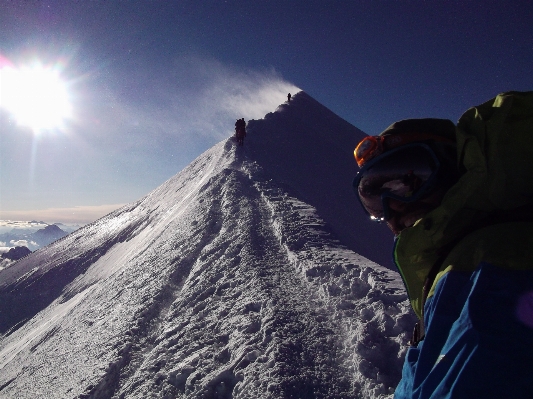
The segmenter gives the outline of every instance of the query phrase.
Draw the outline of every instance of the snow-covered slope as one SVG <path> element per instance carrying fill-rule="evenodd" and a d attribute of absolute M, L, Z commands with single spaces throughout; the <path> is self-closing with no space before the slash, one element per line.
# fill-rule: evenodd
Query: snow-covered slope
<path fill-rule="evenodd" d="M 335 184 L 321 181 L 328 176 L 316 175 L 318 168 L 299 164 L 307 159 L 291 152 L 308 128 L 315 132 L 308 145 L 328 147 L 338 131 L 324 129 L 322 143 L 313 127 L 345 125 L 303 92 L 263 120 L 251 122 L 244 148 L 237 148 L 232 139 L 219 143 L 196 159 L 192 164 L 144 198 L 109 215 L 32 254 L 0 273 L 0 398 L 374 398 L 388 396 L 400 377 L 401 359 L 413 320 L 399 276 L 356 253 L 340 243 L 344 208 L 323 209 L 323 198 L 311 192 Z M 333 158 L 319 158 L 321 151 L 304 147 L 300 151 L 312 151 L 313 157 L 326 165 L 337 165 L 344 149 L 328 152 Z M 310 108 L 314 107 L 313 126 L 302 125 Z M 289 168 L 309 171 L 302 176 L 283 169 Z M 284 142 L 275 133 L 292 133 Z M 332 204 L 336 207 L 343 201 L 333 194 Z"/>

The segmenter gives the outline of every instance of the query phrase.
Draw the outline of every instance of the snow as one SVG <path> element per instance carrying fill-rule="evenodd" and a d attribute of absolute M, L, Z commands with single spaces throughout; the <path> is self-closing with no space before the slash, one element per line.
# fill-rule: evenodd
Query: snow
<path fill-rule="evenodd" d="M 263 119 L 250 122 L 244 147 L 237 147 L 231 137 L 205 152 L 181 172 L 142 199 L 80 229 L 0 271 L 0 397 L 41 398 L 389 398 L 399 380 L 406 345 L 414 320 L 399 275 L 359 254 L 368 251 L 368 241 L 379 235 L 367 229 L 347 201 L 356 206 L 348 177 L 355 171 L 343 157 L 354 148 L 343 148 L 363 134 L 302 92 Z"/>

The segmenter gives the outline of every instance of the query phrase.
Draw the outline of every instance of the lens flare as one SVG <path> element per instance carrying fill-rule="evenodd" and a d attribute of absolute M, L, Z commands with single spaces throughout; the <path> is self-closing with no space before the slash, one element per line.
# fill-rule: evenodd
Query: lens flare
<path fill-rule="evenodd" d="M 519 299 L 516 310 L 516 315 L 521 322 L 528 327 L 533 329 L 533 292 L 527 292 L 522 295 Z"/>

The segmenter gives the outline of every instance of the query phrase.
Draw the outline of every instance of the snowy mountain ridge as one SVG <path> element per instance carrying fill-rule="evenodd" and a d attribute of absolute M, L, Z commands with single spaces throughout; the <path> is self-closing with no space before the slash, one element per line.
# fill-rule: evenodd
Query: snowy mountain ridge
<path fill-rule="evenodd" d="M 359 398 L 376 398 L 390 395 L 399 378 L 406 341 L 414 321 L 399 275 L 348 249 L 341 211 L 325 211 L 327 205 L 343 203 L 343 191 L 331 197 L 314 195 L 313 191 L 339 190 L 326 185 L 345 184 L 322 180 L 323 176 L 300 174 L 298 169 L 334 171 L 345 164 L 333 147 L 331 154 L 324 150 L 333 136 L 351 137 L 355 129 L 302 92 L 261 120 L 251 121 L 244 148 L 237 147 L 231 138 L 206 151 L 185 169 L 145 197 L 33 253 L 0 273 L 0 396 L 23 398 Z M 302 148 L 301 125 L 312 148 Z M 301 157 L 295 156 L 293 145 L 307 152 Z M 301 165 L 307 155 L 318 164 Z M 321 160 L 321 149 L 329 155 Z"/>

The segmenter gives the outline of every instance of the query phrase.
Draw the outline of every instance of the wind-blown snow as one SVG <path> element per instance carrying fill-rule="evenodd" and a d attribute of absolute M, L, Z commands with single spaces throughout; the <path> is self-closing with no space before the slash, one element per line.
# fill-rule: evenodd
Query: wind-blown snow
<path fill-rule="evenodd" d="M 346 129 L 354 129 L 302 92 L 275 113 L 249 124 L 249 134 L 242 149 L 231 138 L 206 151 L 184 170 L 140 200 L 109 215 L 32 254 L 0 272 L 0 397 L 13 398 L 378 398 L 390 395 L 399 379 L 406 339 L 414 321 L 398 274 L 361 256 L 340 242 L 350 235 L 344 229 L 342 208 L 325 209 L 322 194 L 313 195 L 313 188 L 322 189 L 336 182 L 317 183 L 326 176 L 315 174 L 318 167 L 300 164 L 306 159 L 290 152 L 302 139 L 301 134 L 313 132 L 310 145 L 323 147 L 335 141 L 333 134 L 346 134 Z M 301 119 L 311 111 L 316 124 L 344 126 L 344 132 L 307 128 Z M 339 165 L 338 158 L 320 159 L 320 148 L 301 147 L 325 167 Z M 282 143 L 276 133 L 292 132 Z M 342 194 L 330 201 L 335 206 L 342 202 Z"/>

